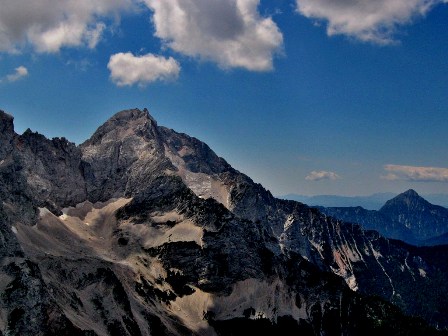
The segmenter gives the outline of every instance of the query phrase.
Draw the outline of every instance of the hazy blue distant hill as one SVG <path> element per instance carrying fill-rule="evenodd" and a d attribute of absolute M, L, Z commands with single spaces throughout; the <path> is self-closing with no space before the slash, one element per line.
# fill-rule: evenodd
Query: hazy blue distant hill
<path fill-rule="evenodd" d="M 309 196 L 294 194 L 290 194 L 282 196 L 279 196 L 279 198 L 290 200 L 298 201 L 306 204 L 312 206 L 337 207 L 354 207 L 359 206 L 365 209 L 370 210 L 379 210 L 383 206 L 385 202 L 397 195 L 393 193 L 378 193 L 368 196 L 350 196 L 328 195 L 323 195 Z"/>
<path fill-rule="evenodd" d="M 444 206 L 442 207 L 448 208 L 448 194 L 428 194 L 422 196 L 429 202 L 435 205 Z"/>
<path fill-rule="evenodd" d="M 398 195 L 394 193 L 377 193 L 367 196 L 351 196 L 329 195 L 320 195 L 310 196 L 295 194 L 290 194 L 279 196 L 277 196 L 278 198 L 297 201 L 312 206 L 335 207 L 361 207 L 368 210 L 379 210 L 385 203 L 385 202 Z M 424 195 L 422 196 L 430 203 L 448 208 L 448 194 L 430 194 Z"/>

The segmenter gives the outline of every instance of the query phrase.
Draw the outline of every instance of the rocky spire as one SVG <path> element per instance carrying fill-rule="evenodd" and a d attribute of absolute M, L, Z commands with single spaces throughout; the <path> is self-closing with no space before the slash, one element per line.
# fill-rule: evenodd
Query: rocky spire
<path fill-rule="evenodd" d="M 2 136 L 6 134 L 10 134 L 14 133 L 13 119 L 15 119 L 12 116 L 2 110 L 0 110 L 0 136 Z"/>
<path fill-rule="evenodd" d="M 13 122 L 14 118 L 12 116 L 1 110 L 0 111 L 0 160 L 2 159 L 10 152 L 12 141 L 15 135 L 14 130 L 14 126 Z"/>

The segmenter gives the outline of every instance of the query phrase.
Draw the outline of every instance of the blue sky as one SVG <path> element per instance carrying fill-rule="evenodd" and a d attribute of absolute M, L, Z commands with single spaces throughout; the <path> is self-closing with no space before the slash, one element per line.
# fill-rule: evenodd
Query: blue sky
<path fill-rule="evenodd" d="M 412 187 L 420 193 L 448 193 L 448 2 L 441 0 L 271 0 L 57 0 L 0 0 L 0 108 L 15 116 L 16 131 L 21 133 L 28 127 L 49 137 L 64 136 L 76 143 L 84 142 L 111 114 L 127 108 L 147 108 L 160 124 L 199 138 L 237 169 L 247 174 L 277 195 L 292 193 L 311 195 L 320 194 L 365 195 L 377 192 L 401 192 Z"/>

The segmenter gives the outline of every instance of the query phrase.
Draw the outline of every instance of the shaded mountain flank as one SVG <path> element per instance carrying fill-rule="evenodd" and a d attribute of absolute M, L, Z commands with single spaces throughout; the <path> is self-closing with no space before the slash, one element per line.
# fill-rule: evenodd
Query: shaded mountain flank
<path fill-rule="evenodd" d="M 361 207 L 319 207 L 320 210 L 326 214 L 344 221 L 361 224 L 365 229 L 374 230 L 389 238 L 402 240 L 410 244 L 419 245 L 435 245 L 448 244 L 448 209 L 437 205 L 433 205 L 417 194 L 418 193 L 411 189 L 387 201 L 378 211 L 372 210 L 367 210 Z"/>
<path fill-rule="evenodd" d="M 444 335 L 448 326 L 447 269 L 448 252 L 444 247 L 420 248 L 385 238 L 376 232 L 363 230 L 360 226 L 337 220 L 301 203 L 276 199 L 264 188 L 233 168 L 201 141 L 158 125 L 146 110 L 131 109 L 117 113 L 98 129 L 89 140 L 78 146 L 63 138 L 50 139 L 29 130 L 20 135 L 15 133 L 12 116 L 0 111 L 0 335 L 244 335 L 256 333 L 263 335 L 358 335 L 370 332 L 388 335 Z"/>

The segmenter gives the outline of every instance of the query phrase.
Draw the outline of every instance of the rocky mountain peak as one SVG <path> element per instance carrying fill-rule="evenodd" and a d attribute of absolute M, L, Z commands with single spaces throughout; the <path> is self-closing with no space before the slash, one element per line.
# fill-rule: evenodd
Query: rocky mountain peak
<path fill-rule="evenodd" d="M 418 193 L 414 190 L 412 189 L 410 189 L 402 193 L 402 196 L 411 197 L 420 197 Z"/>
<path fill-rule="evenodd" d="M 415 237 L 419 240 L 423 240 L 435 237 L 443 234 L 448 231 L 448 210 L 440 206 L 434 205 L 430 203 L 411 189 L 390 200 L 379 210 L 379 213 L 387 217 L 396 225 L 400 225 L 411 230 Z"/>
<path fill-rule="evenodd" d="M 134 194 L 154 176 L 156 172 L 162 172 L 172 166 L 164 156 L 163 138 L 155 120 L 149 114 L 148 110 L 130 109 L 118 112 L 100 126 L 90 139 L 80 145 L 82 159 L 85 164 L 84 172 L 87 180 L 87 188 L 90 199 L 95 200 L 107 200 L 113 197 L 120 197 L 124 194 Z"/>
<path fill-rule="evenodd" d="M 149 120 L 156 125 L 156 121 L 150 116 L 149 111 L 145 108 L 142 110 L 135 108 L 136 109 L 131 109 L 125 110 L 118 112 L 110 118 L 109 118 L 108 122 L 113 123 L 118 126 L 122 124 L 123 123 L 130 122 L 134 120 Z"/>
<path fill-rule="evenodd" d="M 82 146 L 94 145 L 105 142 L 109 142 L 123 139 L 132 136 L 141 137 L 149 139 L 156 137 L 157 130 L 157 122 L 149 114 L 148 110 L 146 108 L 142 110 L 138 109 L 132 109 L 120 111 L 114 115 L 101 126 L 97 130 L 90 139 L 85 142 Z"/>
<path fill-rule="evenodd" d="M 380 210 L 380 212 L 388 212 L 393 211 L 402 210 L 406 209 L 407 211 L 412 210 L 420 210 L 431 206 L 431 204 L 423 198 L 413 189 L 409 189 L 386 202 L 384 206 Z"/>

